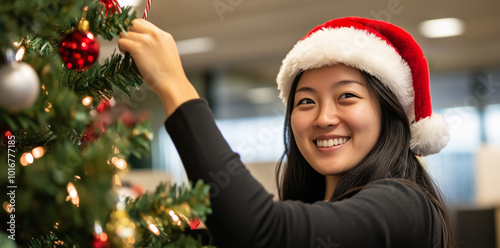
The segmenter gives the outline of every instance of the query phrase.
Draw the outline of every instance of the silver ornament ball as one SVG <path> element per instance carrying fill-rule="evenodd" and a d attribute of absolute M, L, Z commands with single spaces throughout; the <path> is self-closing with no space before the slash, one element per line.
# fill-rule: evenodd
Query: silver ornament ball
<path fill-rule="evenodd" d="M 24 62 L 14 62 L 11 64 L 7 64 L 0 66 L 0 107 L 5 109 L 11 112 L 15 112 L 23 110 L 32 106 L 39 96 L 40 88 L 40 82 L 36 71 L 28 64 Z"/>

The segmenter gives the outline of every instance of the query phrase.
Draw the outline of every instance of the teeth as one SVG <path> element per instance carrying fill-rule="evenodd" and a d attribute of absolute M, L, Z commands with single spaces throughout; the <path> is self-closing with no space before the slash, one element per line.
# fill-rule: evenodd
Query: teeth
<path fill-rule="evenodd" d="M 316 142 L 318 147 L 330 147 L 340 145 L 345 143 L 349 140 L 346 138 L 338 138 L 340 139 L 335 139 L 321 140 L 317 140 Z"/>

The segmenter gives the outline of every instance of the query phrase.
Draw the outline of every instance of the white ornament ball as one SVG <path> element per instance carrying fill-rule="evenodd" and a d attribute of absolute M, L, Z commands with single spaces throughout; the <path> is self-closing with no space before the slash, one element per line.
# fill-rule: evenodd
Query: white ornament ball
<path fill-rule="evenodd" d="M 40 90 L 40 82 L 36 71 L 28 64 L 24 62 L 16 62 L 0 66 L 0 107 L 12 112 L 16 112 L 31 107 L 38 98 Z"/>

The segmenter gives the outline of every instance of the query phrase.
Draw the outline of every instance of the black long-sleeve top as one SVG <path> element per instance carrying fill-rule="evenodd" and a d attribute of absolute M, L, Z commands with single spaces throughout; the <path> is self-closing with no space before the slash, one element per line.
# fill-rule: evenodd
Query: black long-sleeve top
<path fill-rule="evenodd" d="M 353 247 L 442 247 L 441 221 L 436 209 L 422 192 L 406 184 L 393 180 L 380 180 L 370 183 L 357 193 L 349 198 L 335 202 L 326 202 L 320 201 L 310 204 L 297 201 L 276 201 L 249 172 L 242 163 L 237 153 L 233 152 L 219 131 L 206 101 L 201 98 L 184 103 L 168 118 L 165 124 L 182 160 L 189 179 L 195 181 L 201 178 L 212 187 L 210 194 L 213 213 L 207 217 L 206 224 L 212 235 L 215 245 L 219 247 L 271 247 L 275 248 L 294 247 L 328 248 L 338 247 L 342 248 Z"/>

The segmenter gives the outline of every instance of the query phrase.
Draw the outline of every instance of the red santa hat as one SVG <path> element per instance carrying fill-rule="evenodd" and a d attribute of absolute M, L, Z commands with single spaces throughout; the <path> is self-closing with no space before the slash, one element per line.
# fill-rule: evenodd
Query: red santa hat
<path fill-rule="evenodd" d="M 449 140 L 449 130 L 446 120 L 440 115 L 432 112 L 428 63 L 420 47 L 415 41 L 411 35 L 401 28 L 386 22 L 356 17 L 347 17 L 332 20 L 318 26 L 313 29 L 293 47 L 284 59 L 277 78 L 278 89 L 280 90 L 280 97 L 286 105 L 294 78 L 302 71 L 341 63 L 361 70 L 377 78 L 394 93 L 405 111 L 411 124 L 412 139 L 410 144 L 411 148 L 416 154 L 424 156 L 436 153 L 446 146 Z"/>

